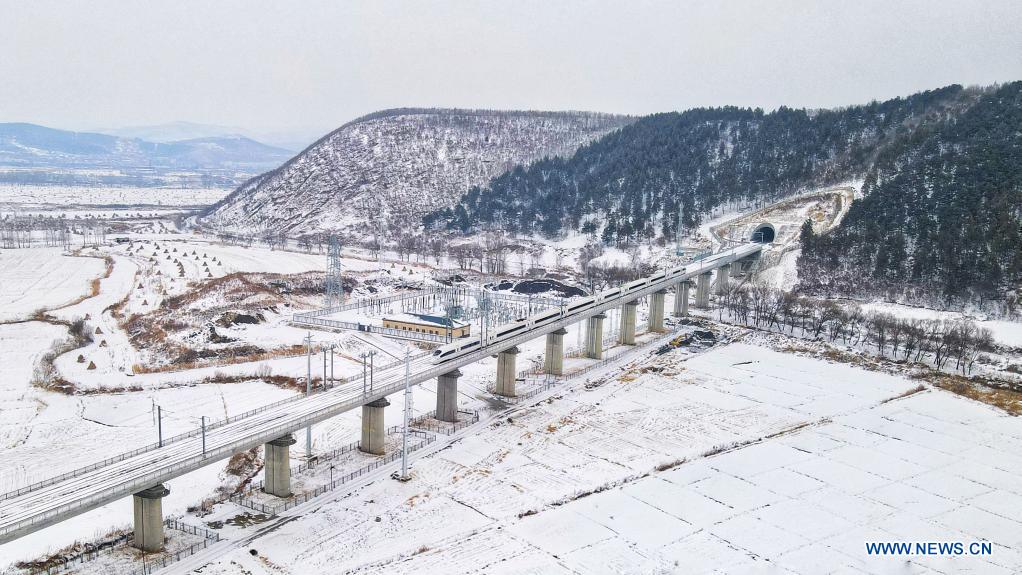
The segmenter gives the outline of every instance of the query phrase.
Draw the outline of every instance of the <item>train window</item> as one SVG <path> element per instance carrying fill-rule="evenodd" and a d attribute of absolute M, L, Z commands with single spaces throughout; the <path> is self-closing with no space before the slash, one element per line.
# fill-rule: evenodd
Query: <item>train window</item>
<path fill-rule="evenodd" d="M 635 281 L 628 284 L 624 287 L 624 291 L 627 292 L 636 289 L 645 285 L 646 281 L 644 280 L 638 280 L 640 281 Z"/>
<path fill-rule="evenodd" d="M 508 334 L 515 332 L 526 327 L 525 325 L 519 325 L 514 327 L 497 333 L 497 337 L 501 337 Z"/>
<path fill-rule="evenodd" d="M 592 305 L 593 301 L 591 299 L 587 299 L 587 300 L 580 302 L 569 307 L 567 311 L 574 311 L 578 309 Z"/>

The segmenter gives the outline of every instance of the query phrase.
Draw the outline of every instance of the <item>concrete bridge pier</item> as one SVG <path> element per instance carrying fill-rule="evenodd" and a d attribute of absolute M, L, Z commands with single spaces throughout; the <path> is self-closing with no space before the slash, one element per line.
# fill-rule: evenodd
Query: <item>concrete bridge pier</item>
<path fill-rule="evenodd" d="M 729 277 L 731 274 L 731 270 L 732 264 L 727 264 L 720 267 L 717 272 L 716 291 L 716 295 L 723 296 L 727 294 L 729 285 Z"/>
<path fill-rule="evenodd" d="M 732 278 L 736 278 L 741 275 L 743 266 L 744 265 L 742 260 L 736 260 L 730 264 L 730 274 Z"/>
<path fill-rule="evenodd" d="M 637 300 L 623 304 L 620 319 L 620 329 L 618 339 L 619 343 L 626 345 L 634 345 L 636 332 L 636 312 L 638 304 Z"/>
<path fill-rule="evenodd" d="M 280 497 L 288 497 L 292 494 L 290 487 L 290 461 L 289 452 L 290 446 L 295 444 L 296 440 L 291 433 L 268 442 L 264 446 L 264 492 Z"/>
<path fill-rule="evenodd" d="M 544 364 L 544 372 L 548 374 L 558 376 L 563 375 L 564 345 L 564 336 L 568 333 L 563 327 L 553 332 L 548 333 L 546 337 L 546 344 Z"/>
<path fill-rule="evenodd" d="M 162 483 L 133 494 L 134 516 L 134 535 L 133 546 L 145 552 L 154 552 L 162 550 L 164 546 L 164 527 L 162 513 L 162 498 L 169 494 L 169 489 Z"/>
<path fill-rule="evenodd" d="M 665 331 L 664 326 L 665 298 L 666 290 L 662 289 L 650 295 L 650 307 L 648 319 L 648 331 L 656 333 L 661 333 Z"/>
<path fill-rule="evenodd" d="M 364 452 L 376 455 L 383 455 L 385 451 L 385 439 L 386 431 L 384 415 L 384 409 L 391 404 L 386 398 L 381 398 L 364 405 L 362 415 L 362 435 L 359 449 Z"/>
<path fill-rule="evenodd" d="M 603 327 L 603 321 L 607 318 L 603 312 L 592 316 L 588 319 L 585 344 L 586 357 L 593 359 L 602 359 L 603 353 L 602 343 Z"/>
<path fill-rule="evenodd" d="M 676 317 L 684 317 L 688 316 L 690 284 L 687 280 L 676 285 L 676 294 L 674 302 L 674 306 L 673 315 Z"/>
<path fill-rule="evenodd" d="M 440 421 L 451 422 L 457 422 L 457 385 L 458 379 L 462 374 L 461 370 L 456 369 L 438 377 L 437 393 L 435 417 Z"/>
<path fill-rule="evenodd" d="M 697 279 L 695 308 L 706 309 L 709 307 L 709 299 L 710 283 L 712 272 L 709 271 L 699 275 Z"/>
<path fill-rule="evenodd" d="M 516 369 L 516 357 L 520 350 L 516 346 L 498 353 L 495 393 L 505 397 L 516 397 L 515 387 L 517 374 Z"/>

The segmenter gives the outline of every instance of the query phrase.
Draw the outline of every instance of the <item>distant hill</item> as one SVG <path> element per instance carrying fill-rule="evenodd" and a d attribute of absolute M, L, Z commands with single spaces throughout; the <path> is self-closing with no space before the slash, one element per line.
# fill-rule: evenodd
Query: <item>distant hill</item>
<path fill-rule="evenodd" d="M 269 146 L 241 136 L 197 138 L 167 143 L 157 143 L 135 138 L 128 138 L 95 133 L 66 131 L 25 123 L 1 123 L 0 128 L 0 167 L 77 169 L 86 168 L 131 169 L 140 168 L 195 170 L 235 170 L 250 173 L 255 173 L 276 167 L 291 157 L 292 153 L 286 150 Z"/>
<path fill-rule="evenodd" d="M 183 121 L 176 121 L 163 124 L 92 130 L 95 132 L 124 138 L 146 140 L 144 141 L 164 143 L 195 139 L 243 136 L 253 137 L 241 128 L 196 123 Z"/>
<path fill-rule="evenodd" d="M 418 227 L 423 214 L 453 204 L 469 187 L 483 183 L 514 165 L 552 156 L 571 154 L 577 147 L 632 122 L 631 118 L 595 113 L 422 109 L 397 109 L 375 113 L 341 126 L 277 169 L 252 179 L 212 208 L 201 218 L 204 225 L 221 230 L 245 233 L 282 232 L 292 235 L 328 230 L 345 230 L 368 233 L 383 225 L 400 228 Z"/>
<path fill-rule="evenodd" d="M 241 136 L 278 148 L 294 152 L 304 149 L 322 135 L 322 131 L 313 130 L 308 128 L 298 128 L 261 131 L 236 127 L 204 124 L 182 121 L 175 121 L 162 124 L 90 130 L 97 133 L 161 143 L 208 138 L 221 138 Z"/>

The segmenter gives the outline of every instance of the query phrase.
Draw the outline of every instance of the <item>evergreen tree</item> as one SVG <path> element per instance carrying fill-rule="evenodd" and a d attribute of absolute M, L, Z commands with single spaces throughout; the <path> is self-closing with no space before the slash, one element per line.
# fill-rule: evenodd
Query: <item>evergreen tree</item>
<path fill-rule="evenodd" d="M 863 199 L 854 203 L 838 230 L 817 238 L 799 259 L 800 287 L 809 292 L 823 292 L 838 284 L 844 294 L 868 293 L 872 290 L 925 294 L 949 304 L 1000 299 L 1022 281 L 1022 206 L 1022 82 L 1015 82 L 987 92 L 957 115 L 918 131 L 883 153 L 865 179 Z M 864 271 L 871 281 L 862 282 Z"/>
<path fill-rule="evenodd" d="M 810 219 L 806 219 L 803 223 L 800 229 L 799 239 L 800 245 L 803 249 L 811 250 L 813 242 L 814 234 L 812 222 Z"/>

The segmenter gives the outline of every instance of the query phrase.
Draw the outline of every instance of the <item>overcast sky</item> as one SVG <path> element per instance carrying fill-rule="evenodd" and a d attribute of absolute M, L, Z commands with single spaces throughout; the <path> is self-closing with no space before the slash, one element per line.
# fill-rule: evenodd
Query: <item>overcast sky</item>
<path fill-rule="evenodd" d="M 949 0 L 820 2 L 624 1 L 393 1 L 344 2 L 221 0 L 10 2 L 3 2 L 0 41 L 0 121 L 26 121 L 73 129 L 155 124 L 178 120 L 240 127 L 257 131 L 327 131 L 361 114 L 384 108 L 411 106 L 519 109 L 575 109 L 637 114 L 713 105 L 829 107 L 886 98 L 953 83 L 984 84 L 1022 79 L 1022 2 Z"/>

